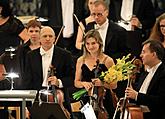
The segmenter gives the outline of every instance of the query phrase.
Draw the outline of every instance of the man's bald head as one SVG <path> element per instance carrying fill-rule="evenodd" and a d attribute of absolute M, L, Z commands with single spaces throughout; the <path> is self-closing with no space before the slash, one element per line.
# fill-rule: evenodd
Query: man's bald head
<path fill-rule="evenodd" d="M 55 37 L 55 33 L 53 29 L 52 28 L 48 26 L 44 26 L 41 30 L 40 34 L 42 35 L 42 34 L 46 32 L 51 32 Z"/>
<path fill-rule="evenodd" d="M 41 30 L 40 35 L 40 40 L 41 46 L 42 46 L 44 50 L 49 50 L 51 48 L 54 43 L 55 39 L 55 33 L 53 29 L 52 28 L 48 26 L 44 26 Z"/>

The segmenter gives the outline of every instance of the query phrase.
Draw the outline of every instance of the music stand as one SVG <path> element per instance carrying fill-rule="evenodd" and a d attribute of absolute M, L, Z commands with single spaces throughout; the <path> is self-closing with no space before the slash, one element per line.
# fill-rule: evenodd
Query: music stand
<path fill-rule="evenodd" d="M 40 104 L 38 103 L 40 102 L 34 102 L 32 108 L 30 110 L 30 114 L 31 112 L 32 119 L 67 119 L 67 118 L 64 113 L 59 104 L 57 103 L 48 103 L 44 102 Z"/>

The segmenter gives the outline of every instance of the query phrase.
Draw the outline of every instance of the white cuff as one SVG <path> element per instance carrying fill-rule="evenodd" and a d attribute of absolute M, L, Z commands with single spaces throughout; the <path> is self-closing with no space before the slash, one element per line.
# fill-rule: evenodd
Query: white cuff
<path fill-rule="evenodd" d="M 135 101 L 137 101 L 138 93 L 137 94 L 135 98 Z"/>
<path fill-rule="evenodd" d="M 58 79 L 59 83 L 59 88 L 63 88 L 63 85 L 61 79 Z"/>

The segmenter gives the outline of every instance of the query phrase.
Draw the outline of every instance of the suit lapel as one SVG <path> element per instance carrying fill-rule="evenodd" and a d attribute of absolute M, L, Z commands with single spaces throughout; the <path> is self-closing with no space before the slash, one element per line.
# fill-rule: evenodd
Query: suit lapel
<path fill-rule="evenodd" d="M 157 78 L 162 67 L 162 64 L 161 64 L 156 71 L 151 81 L 147 90 L 147 93 L 150 92 L 150 91 L 153 86 L 154 85 L 155 85 L 156 80 L 157 82 Z"/>
<path fill-rule="evenodd" d="M 111 22 L 109 22 L 109 24 L 106 36 L 105 43 L 105 50 L 110 42 L 111 42 L 113 34 L 111 28 L 110 29 L 111 25 Z"/>
<path fill-rule="evenodd" d="M 133 9 L 133 14 L 136 15 L 138 14 L 138 11 L 141 11 L 139 9 L 141 6 L 140 7 L 142 0 L 134 0 Z"/>
<path fill-rule="evenodd" d="M 42 83 L 43 79 L 43 77 L 42 73 L 43 75 L 42 62 L 42 57 L 40 53 L 40 49 L 39 47 L 38 56 L 36 54 L 36 59 L 37 59 L 39 60 L 37 61 L 36 61 L 38 69 L 39 74 L 41 78 L 40 78 Z M 38 59 L 38 58 L 39 58 L 40 59 Z"/>
<path fill-rule="evenodd" d="M 54 49 L 52 59 L 51 65 L 52 64 L 56 69 L 57 65 L 58 64 L 59 64 L 56 56 L 58 56 L 57 53 L 58 55 L 58 51 L 55 50 L 57 50 L 55 45 L 54 44 Z"/>
<path fill-rule="evenodd" d="M 141 86 L 142 86 L 143 83 L 145 79 L 148 74 L 148 72 L 144 72 L 140 78 L 138 79 L 140 79 L 137 86 L 137 90 L 139 91 Z"/>

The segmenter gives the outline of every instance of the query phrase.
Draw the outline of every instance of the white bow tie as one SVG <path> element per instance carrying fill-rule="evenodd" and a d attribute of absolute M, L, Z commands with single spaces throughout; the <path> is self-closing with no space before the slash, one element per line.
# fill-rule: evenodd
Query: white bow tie
<path fill-rule="evenodd" d="M 95 25 L 95 29 L 100 30 L 98 29 L 104 30 L 106 27 L 108 23 L 108 21 L 105 22 L 105 23 L 101 25 L 101 26 L 97 24 Z"/>
<path fill-rule="evenodd" d="M 97 23 L 95 27 L 96 30 L 102 29 L 106 28 L 103 26 L 99 26 Z"/>
<path fill-rule="evenodd" d="M 50 52 L 47 52 L 42 49 L 40 49 L 40 52 L 41 56 L 50 56 Z"/>

